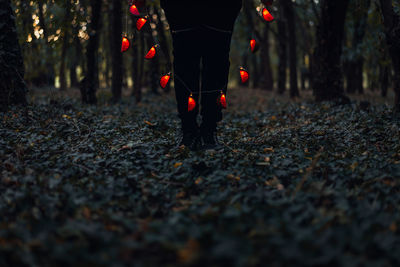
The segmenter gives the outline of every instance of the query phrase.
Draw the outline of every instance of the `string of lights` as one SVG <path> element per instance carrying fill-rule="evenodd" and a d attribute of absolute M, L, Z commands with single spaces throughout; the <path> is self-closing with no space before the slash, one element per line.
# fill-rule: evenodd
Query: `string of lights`
<path fill-rule="evenodd" d="M 139 33 L 147 23 L 149 26 L 151 29 L 151 24 L 154 23 L 152 19 L 153 17 L 148 11 L 146 6 L 146 14 L 141 14 L 139 9 L 142 2 L 135 0 L 128 0 L 129 7 L 126 13 L 126 19 L 125 30 L 122 37 L 121 50 L 122 53 L 126 52 L 130 47 L 131 43 L 128 37 L 128 12 L 137 18 L 136 21 L 136 29 Z M 150 35 L 154 44 L 144 57 L 147 60 L 151 60 L 155 58 L 159 52 L 160 44 L 156 38 L 151 32 Z M 263 7 L 261 13 L 262 18 L 267 22 L 271 22 L 275 19 L 266 7 L 272 5 L 273 0 L 261 0 Z M 174 77 L 180 81 L 189 92 L 188 105 L 188 111 L 192 110 L 196 107 L 196 103 L 192 95 L 197 93 L 192 91 L 179 76 L 174 73 Z M 218 90 L 202 91 L 202 93 L 213 93 L 220 92 L 219 100 L 218 102 L 225 110 L 227 106 L 226 101 L 226 96 L 223 89 L 227 88 L 227 83 L 223 88 Z M 165 89 L 171 80 L 172 71 L 162 75 L 159 81 L 160 88 Z M 242 65 L 239 69 L 240 78 L 242 83 L 245 84 L 249 79 L 249 73 Z M 250 52 L 255 53 L 258 49 L 258 44 L 255 38 L 250 40 Z"/>

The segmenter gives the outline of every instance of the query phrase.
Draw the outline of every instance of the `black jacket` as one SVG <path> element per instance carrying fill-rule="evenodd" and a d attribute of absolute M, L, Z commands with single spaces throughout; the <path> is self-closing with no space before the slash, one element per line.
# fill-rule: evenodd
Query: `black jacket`
<path fill-rule="evenodd" d="M 173 30 L 177 30 L 184 29 L 201 25 L 207 25 L 219 29 L 232 31 L 236 19 L 242 7 L 242 0 L 161 0 L 161 6 L 164 10 L 170 25 Z"/>

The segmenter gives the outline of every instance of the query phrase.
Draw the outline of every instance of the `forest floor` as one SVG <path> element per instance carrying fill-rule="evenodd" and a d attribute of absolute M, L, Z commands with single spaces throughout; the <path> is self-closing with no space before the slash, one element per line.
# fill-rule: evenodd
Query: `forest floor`
<path fill-rule="evenodd" d="M 226 149 L 220 154 L 190 151 L 175 147 L 175 137 L 179 127 L 173 96 L 145 96 L 141 105 L 131 104 L 127 99 L 120 105 L 101 104 L 96 107 L 83 106 L 75 99 L 60 100 L 52 94 L 50 104 L 45 93 L 35 95 L 31 106 L 22 110 L 13 109 L 0 117 L 0 266 L 101 266 L 157 266 L 161 265 L 208 266 L 212 265 L 241 266 L 394 266 L 400 264 L 400 136 L 400 118 L 392 114 L 388 104 L 369 105 L 365 102 L 342 106 L 326 103 L 316 104 L 307 99 L 292 101 L 256 90 L 236 89 L 228 93 L 228 110 L 224 111 L 224 119 L 219 126 L 219 137 Z"/>

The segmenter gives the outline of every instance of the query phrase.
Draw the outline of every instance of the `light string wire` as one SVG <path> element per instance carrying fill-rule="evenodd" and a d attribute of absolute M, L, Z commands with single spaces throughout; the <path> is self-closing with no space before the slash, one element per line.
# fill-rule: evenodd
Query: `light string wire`
<path fill-rule="evenodd" d="M 149 29 L 149 33 L 151 38 L 153 42 L 153 47 L 157 45 L 159 47 L 155 47 L 157 55 L 160 52 L 165 58 L 166 56 L 164 52 L 160 47 L 161 45 L 157 37 L 153 35 L 153 30 L 151 26 L 152 24 L 157 25 L 157 22 L 154 22 L 153 16 L 149 12 L 148 6 L 145 4 L 145 15 L 140 15 L 138 19 L 142 18 L 146 18 L 147 20 L 146 24 Z M 173 73 L 174 78 L 177 78 L 181 82 L 184 87 L 190 94 L 211 93 L 221 92 L 225 93 L 229 82 L 222 86 L 222 89 L 214 90 L 208 90 L 204 91 L 194 92 L 190 89 L 180 76 L 174 72 L 170 71 L 168 73 Z M 232 33 L 231 31 L 221 30 L 211 26 L 204 24 L 199 26 L 203 26 L 207 28 L 225 33 Z M 126 8 L 126 20 L 125 31 L 128 36 L 128 18 L 129 8 Z M 250 49 L 246 49 L 245 53 L 246 57 L 254 53 Z M 128 0 L 129 7 L 133 5 L 136 0 Z M 251 38 L 257 40 L 254 37 L 254 30 Z M 157 19 L 161 21 L 161 17 L 157 16 Z M 262 11 L 263 4 L 260 5 Z M 140 30 L 135 27 L 137 31 L 142 31 Z M 244 67 L 240 66 L 239 69 Z M 188 29 L 191 30 L 193 29 Z"/>
<path fill-rule="evenodd" d="M 154 37 L 153 34 L 152 27 L 151 29 L 152 16 L 149 14 L 147 5 L 146 7 L 145 5 L 146 11 L 146 15 L 142 16 L 144 15 L 139 16 L 139 18 L 147 17 L 150 31 L 150 35 L 153 41 L 154 45 L 158 44 L 160 47 L 160 43 L 158 42 L 158 38 Z M 176 77 L 183 85 L 186 90 L 191 94 L 196 94 L 198 93 L 196 92 L 192 92 L 188 86 L 186 84 L 181 77 L 175 73 L 173 73 L 174 77 Z M 200 93 L 210 93 L 221 92 L 226 93 L 226 91 L 228 83 L 224 85 L 222 90 L 217 90 L 203 91 L 197 92 Z M 239 151 L 229 146 L 230 144 L 231 143 L 241 138 L 242 137 L 238 137 L 228 143 L 222 142 L 224 146 L 228 148 L 230 150 L 235 153 L 239 152 Z M 128 13 L 129 9 L 127 9 L 126 16 L 126 31 L 127 35 L 128 27 Z M 251 49 L 246 49 L 246 56 L 250 55 L 256 53 L 252 51 L 251 50 Z M 242 151 L 241 154 L 248 156 L 250 155 L 250 152 L 248 152 Z M 135 0 L 128 0 L 130 7 L 133 3 L 134 5 Z M 257 40 L 255 36 L 254 29 L 251 38 Z M 166 57 L 165 52 L 161 49 L 159 49 L 163 56 Z M 167 73 L 171 74 L 173 72 L 171 71 Z M 156 51 L 157 53 L 160 51 Z M 207 25 L 203 25 L 206 26 L 207 28 Z M 261 7 L 263 6 L 262 4 Z M 157 18 L 160 19 L 162 18 Z M 243 66 L 239 67 L 240 68 Z"/>

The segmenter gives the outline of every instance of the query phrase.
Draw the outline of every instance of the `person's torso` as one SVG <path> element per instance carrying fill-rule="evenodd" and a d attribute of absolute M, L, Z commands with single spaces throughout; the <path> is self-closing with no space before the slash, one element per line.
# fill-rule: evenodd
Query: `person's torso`
<path fill-rule="evenodd" d="M 184 28 L 186 24 L 189 27 L 195 25 L 199 25 L 204 24 L 223 29 L 230 30 L 233 28 L 233 24 L 242 6 L 242 0 L 190 0 L 192 1 L 184 0 L 161 0 L 161 5 L 165 12 L 168 20 L 173 28 Z"/>

